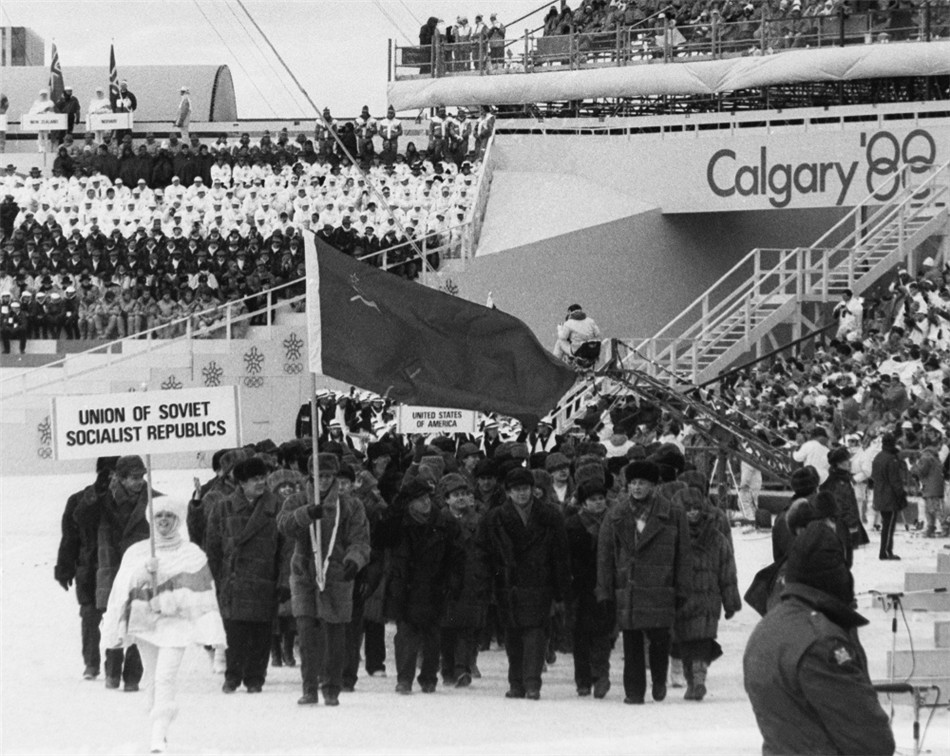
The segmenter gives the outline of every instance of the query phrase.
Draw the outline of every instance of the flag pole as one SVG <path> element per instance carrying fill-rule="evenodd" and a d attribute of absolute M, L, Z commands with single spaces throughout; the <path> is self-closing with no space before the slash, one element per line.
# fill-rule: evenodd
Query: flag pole
<path fill-rule="evenodd" d="M 311 372 L 310 404 L 311 415 L 312 455 L 313 479 L 313 491 L 314 501 L 310 502 L 319 506 L 320 502 L 318 450 L 319 427 L 318 408 L 316 397 L 316 373 Z M 322 518 L 318 518 L 314 523 L 314 528 L 312 532 L 314 543 L 312 544 L 315 564 L 315 576 L 319 591 L 324 589 L 325 583 L 325 576 L 323 570 L 322 541 Z"/>
<path fill-rule="evenodd" d="M 152 473 L 151 469 L 152 465 L 150 453 L 145 455 L 146 473 L 147 507 L 150 526 L 149 541 L 150 539 L 150 555 L 153 560 L 156 556 L 155 520 L 152 487 Z M 154 596 L 157 589 L 157 572 L 150 573 L 151 584 Z"/>

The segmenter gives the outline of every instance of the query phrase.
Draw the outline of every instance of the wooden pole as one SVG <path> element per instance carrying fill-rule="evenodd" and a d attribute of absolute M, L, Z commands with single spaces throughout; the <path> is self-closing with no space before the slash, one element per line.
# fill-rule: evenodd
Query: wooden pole
<path fill-rule="evenodd" d="M 310 399 L 311 411 L 312 455 L 313 477 L 313 500 L 308 503 L 320 504 L 318 450 L 318 443 L 320 422 L 318 415 L 319 410 L 316 398 L 316 374 L 311 372 L 311 395 Z M 314 524 L 314 541 L 313 548 L 315 564 L 315 576 L 318 587 L 321 591 L 325 584 L 325 576 L 323 572 L 322 537 L 321 519 L 317 519 Z"/>

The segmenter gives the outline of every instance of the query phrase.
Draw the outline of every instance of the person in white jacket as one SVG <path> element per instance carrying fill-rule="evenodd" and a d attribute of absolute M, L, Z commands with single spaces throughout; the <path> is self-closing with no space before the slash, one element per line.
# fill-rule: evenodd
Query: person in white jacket
<path fill-rule="evenodd" d="M 213 580 L 204 552 L 189 540 L 186 522 L 188 500 L 162 497 L 154 503 L 154 517 L 150 522 L 155 542 L 155 557 L 151 556 L 150 541 L 144 540 L 130 546 L 125 553 L 113 584 L 103 622 L 102 641 L 106 649 L 136 644 L 142 657 L 151 719 L 151 753 L 165 752 L 168 728 L 177 714 L 177 678 L 187 645 L 193 644 L 224 647 L 226 639 Z"/>
<path fill-rule="evenodd" d="M 799 449 L 792 453 L 792 458 L 804 466 L 813 466 L 819 474 L 819 483 L 823 483 L 828 478 L 830 467 L 827 457 L 829 450 L 827 431 L 819 425 L 812 433 L 812 438 L 801 445 Z"/>
<path fill-rule="evenodd" d="M 104 87 L 99 86 L 95 88 L 95 95 L 90 101 L 87 110 L 87 117 L 94 115 L 107 114 L 113 112 L 110 99 L 106 97 Z M 103 130 L 95 130 L 95 140 L 97 144 L 102 143 L 104 134 Z M 91 125 L 91 119 L 89 121 Z"/>
<path fill-rule="evenodd" d="M 554 350 L 555 356 L 568 361 L 577 354 L 579 348 L 588 342 L 600 342 L 601 332 L 594 320 L 587 315 L 579 303 L 569 306 L 566 320 L 557 327 L 557 340 Z"/>

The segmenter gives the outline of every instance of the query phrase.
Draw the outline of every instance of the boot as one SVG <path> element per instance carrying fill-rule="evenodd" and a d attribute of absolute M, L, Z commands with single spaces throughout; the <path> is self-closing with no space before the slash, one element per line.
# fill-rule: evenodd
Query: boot
<path fill-rule="evenodd" d="M 277 667 L 283 667 L 283 662 L 281 650 L 281 642 L 278 635 L 272 636 L 271 651 L 271 666 L 276 668 Z"/>
<path fill-rule="evenodd" d="M 685 700 L 696 700 L 693 670 L 691 661 L 685 660 L 683 662 L 683 672 L 687 687 L 684 697 Z"/>
<path fill-rule="evenodd" d="M 694 700 L 701 701 L 706 694 L 706 678 L 708 667 L 708 662 L 698 660 L 693 662 L 693 666 Z"/>
<path fill-rule="evenodd" d="M 682 659 L 671 658 L 670 671 L 670 687 L 675 688 L 681 688 L 685 686 L 684 671 L 684 663 Z"/>
<path fill-rule="evenodd" d="M 168 730 L 177 713 L 177 706 L 168 706 L 152 712 L 152 724 L 150 742 L 150 753 L 164 753 L 166 750 Z"/>
<path fill-rule="evenodd" d="M 284 666 L 291 667 L 296 667 L 296 661 L 294 653 L 294 634 L 291 630 L 282 634 L 282 653 Z"/>

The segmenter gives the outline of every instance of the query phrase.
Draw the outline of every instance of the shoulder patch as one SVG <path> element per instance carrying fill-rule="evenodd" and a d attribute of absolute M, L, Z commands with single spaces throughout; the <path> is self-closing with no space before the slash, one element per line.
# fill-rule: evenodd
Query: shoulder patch
<path fill-rule="evenodd" d="M 850 645 L 840 640 L 836 640 L 832 643 L 831 650 L 831 657 L 829 661 L 835 668 L 851 670 L 858 666 L 856 655 Z"/>

